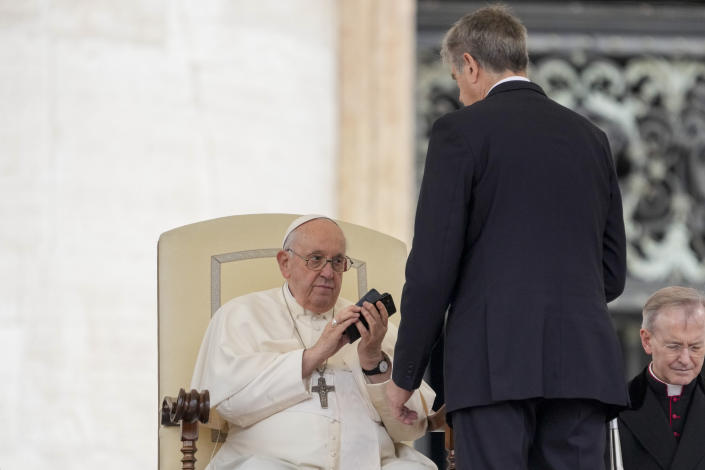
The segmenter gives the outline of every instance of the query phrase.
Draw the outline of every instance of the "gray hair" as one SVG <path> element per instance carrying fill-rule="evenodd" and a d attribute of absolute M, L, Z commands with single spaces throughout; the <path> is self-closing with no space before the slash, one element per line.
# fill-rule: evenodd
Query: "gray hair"
<path fill-rule="evenodd" d="M 516 17 L 511 14 L 508 8 L 501 4 L 482 8 L 462 17 L 447 31 L 442 42 L 441 55 L 444 63 L 448 65 L 454 65 L 459 72 L 463 64 L 463 54 L 467 52 L 475 59 L 482 68 L 494 73 L 502 73 L 507 71 L 518 72 L 525 71 L 528 65 L 528 54 L 526 46 L 526 28 Z"/>
<path fill-rule="evenodd" d="M 291 232 L 288 234 L 282 247 L 283 251 L 287 251 L 291 248 L 294 243 L 297 236 L 296 232 L 298 228 L 297 226 L 297 229 L 295 229 Z"/>
<path fill-rule="evenodd" d="M 643 317 L 642 324 L 642 328 L 652 332 L 655 319 L 661 312 L 667 308 L 678 306 L 685 307 L 686 314 L 689 316 L 693 315 L 699 308 L 705 310 L 705 295 L 701 292 L 693 288 L 677 286 L 669 286 L 661 289 L 652 294 L 644 306 L 642 313 Z"/>

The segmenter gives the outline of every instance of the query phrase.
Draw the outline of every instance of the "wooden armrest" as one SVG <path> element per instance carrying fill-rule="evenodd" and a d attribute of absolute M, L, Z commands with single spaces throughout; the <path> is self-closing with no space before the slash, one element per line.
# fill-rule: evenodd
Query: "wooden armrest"
<path fill-rule="evenodd" d="M 428 431 L 432 432 L 439 431 L 445 433 L 445 445 L 447 452 L 447 456 L 448 470 L 455 470 L 454 438 L 452 429 L 448 425 L 446 419 L 446 407 L 444 403 L 436 412 L 434 412 L 427 417 L 428 421 Z"/>
<path fill-rule="evenodd" d="M 437 411 L 433 412 L 427 417 L 428 421 L 428 431 L 443 431 L 446 426 L 446 407 L 444 403 Z"/>
<path fill-rule="evenodd" d="M 210 401 L 208 389 L 200 393 L 196 390 L 192 390 L 187 394 L 182 387 L 177 398 L 169 397 L 164 397 L 161 409 L 161 424 L 165 426 L 181 426 L 182 452 L 184 456 L 182 460 L 182 470 L 194 470 L 196 459 L 195 455 L 197 450 L 196 445 L 198 438 L 198 422 L 207 423 L 209 419 L 210 407 Z"/>

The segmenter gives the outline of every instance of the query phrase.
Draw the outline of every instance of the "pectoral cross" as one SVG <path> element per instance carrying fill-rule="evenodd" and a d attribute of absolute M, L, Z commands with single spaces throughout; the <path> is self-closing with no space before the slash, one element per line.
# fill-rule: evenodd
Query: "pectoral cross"
<path fill-rule="evenodd" d="M 322 408 L 328 408 L 328 400 L 327 396 L 328 392 L 332 392 L 336 390 L 334 386 L 328 386 L 323 376 L 319 376 L 318 381 L 318 385 L 312 387 L 311 390 L 319 394 L 320 403 Z"/>

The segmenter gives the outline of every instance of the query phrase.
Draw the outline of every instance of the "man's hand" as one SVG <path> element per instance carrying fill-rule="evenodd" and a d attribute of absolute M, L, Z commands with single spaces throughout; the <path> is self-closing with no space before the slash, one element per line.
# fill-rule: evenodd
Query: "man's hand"
<path fill-rule="evenodd" d="M 310 376 L 315 369 L 324 363 L 327 359 L 333 355 L 348 342 L 348 338 L 344 333 L 346 328 L 354 323 L 359 319 L 361 308 L 355 305 L 351 305 L 338 312 L 334 317 L 336 324 L 329 322 L 326 326 L 317 342 L 309 349 L 304 350 L 302 364 L 302 378 Z"/>
<path fill-rule="evenodd" d="M 383 303 L 378 300 L 376 306 L 369 302 L 364 302 L 361 311 L 368 324 L 369 330 L 360 322 L 355 325 L 360 333 L 361 337 L 358 347 L 358 355 L 362 369 L 374 369 L 383 357 L 381 347 L 382 342 L 387 332 L 388 318 L 388 313 Z"/>
<path fill-rule="evenodd" d="M 386 386 L 386 394 L 388 403 L 395 418 L 405 424 L 410 425 L 414 423 L 418 418 L 418 414 L 414 411 L 406 407 L 405 404 L 414 392 L 398 387 L 391 379 Z"/>

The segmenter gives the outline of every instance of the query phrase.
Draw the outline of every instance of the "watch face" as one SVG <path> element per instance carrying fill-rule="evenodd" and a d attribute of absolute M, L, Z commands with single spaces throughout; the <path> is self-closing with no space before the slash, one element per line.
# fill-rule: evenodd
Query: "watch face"
<path fill-rule="evenodd" d="M 387 371 L 389 366 L 386 360 L 383 360 L 379 363 L 378 367 L 381 373 L 385 373 Z"/>

